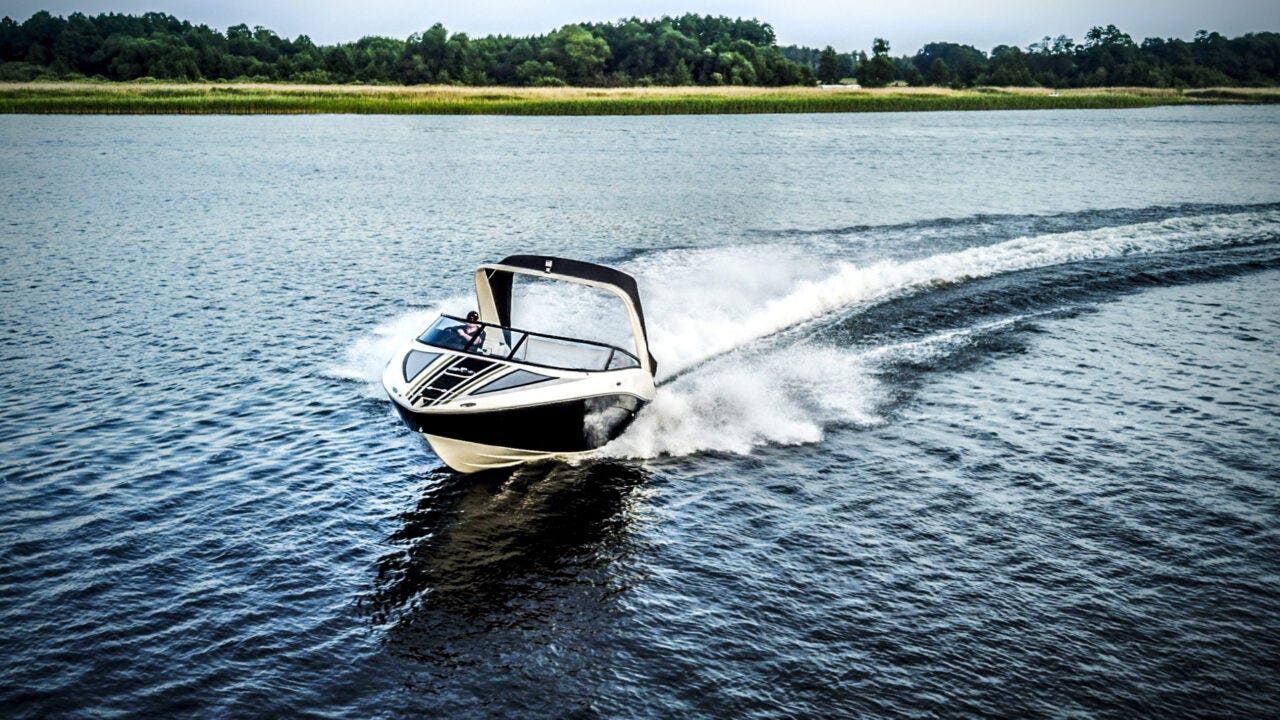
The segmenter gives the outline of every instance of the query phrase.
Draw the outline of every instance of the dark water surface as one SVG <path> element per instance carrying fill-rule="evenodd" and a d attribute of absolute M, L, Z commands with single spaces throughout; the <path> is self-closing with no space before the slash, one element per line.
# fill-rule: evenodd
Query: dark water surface
<path fill-rule="evenodd" d="M 967 717 L 1266 717 L 1280 714 L 1280 108 L 1219 107 L 1087 112 L 632 118 L 238 117 L 0 117 L 0 715 L 15 717 Z M 638 276 L 665 384 L 631 430 L 592 462 L 455 476 L 395 419 L 375 380 L 392 349 L 442 310 L 466 310 L 470 268 L 513 252 L 543 252 L 613 263 Z"/>

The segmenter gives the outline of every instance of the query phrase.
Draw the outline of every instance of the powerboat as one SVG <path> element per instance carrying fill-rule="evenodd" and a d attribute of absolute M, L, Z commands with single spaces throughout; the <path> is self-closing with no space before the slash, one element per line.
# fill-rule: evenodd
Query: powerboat
<path fill-rule="evenodd" d="M 474 273 L 478 310 L 465 317 L 444 314 L 392 356 L 381 378 L 399 416 L 414 431 L 422 435 L 445 464 L 462 473 L 509 466 L 550 457 L 587 454 L 619 436 L 654 395 L 656 363 L 649 350 L 642 308 L 634 278 L 613 268 L 583 261 L 546 256 L 516 255 L 478 268 Z M 578 286 L 576 296 L 592 296 L 571 310 L 589 319 L 610 315 L 605 305 L 612 305 L 614 343 L 598 337 L 574 337 L 512 326 L 513 310 L 522 311 L 562 282 Z"/>

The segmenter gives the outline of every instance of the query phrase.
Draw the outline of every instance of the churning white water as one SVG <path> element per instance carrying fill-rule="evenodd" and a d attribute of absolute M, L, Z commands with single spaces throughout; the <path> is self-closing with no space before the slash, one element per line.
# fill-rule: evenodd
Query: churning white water
<path fill-rule="evenodd" d="M 669 250 L 648 254 L 619 266 L 640 283 L 652 351 L 659 364 L 657 396 L 625 434 L 602 451 L 605 455 L 642 458 L 713 450 L 746 454 L 762 444 L 817 443 L 828 423 L 876 424 L 886 392 L 876 374 L 884 365 L 919 353 L 943 354 L 1021 317 L 946 332 L 905 343 L 874 348 L 833 346 L 804 329 L 805 324 L 833 313 L 849 313 L 896 297 L 974 279 L 1071 262 L 1248 242 L 1280 230 L 1280 211 L 1215 214 L 1027 237 L 907 260 L 855 264 L 839 258 L 839 244 L 822 241 Z M 349 346 L 343 363 L 329 372 L 336 377 L 363 380 L 370 397 L 383 397 L 378 378 L 389 356 L 406 340 L 424 329 L 440 311 L 461 315 L 475 303 L 468 294 L 429 299 L 441 310 L 415 310 L 380 324 Z M 616 334 L 617 314 L 584 311 L 573 293 L 558 295 L 539 286 L 524 307 L 522 317 L 535 329 L 561 315 L 588 337 L 606 338 Z"/>

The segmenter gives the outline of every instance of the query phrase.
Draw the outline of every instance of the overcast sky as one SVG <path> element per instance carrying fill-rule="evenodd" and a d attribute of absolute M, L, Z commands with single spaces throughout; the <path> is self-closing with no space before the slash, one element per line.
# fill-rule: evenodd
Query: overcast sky
<path fill-rule="evenodd" d="M 464 2 L 396 2 L 392 0 L 280 0 L 143 0 L 0 0 L 0 13 L 23 21 L 39 8 L 56 14 L 160 11 L 222 30 L 234 24 L 262 25 L 290 38 L 304 33 L 321 45 L 353 41 L 366 34 L 403 38 L 441 21 L 450 32 L 467 32 L 472 38 L 492 34 L 539 35 L 571 22 L 610 21 L 632 16 L 649 18 L 688 12 L 759 19 L 773 24 L 780 45 L 833 46 L 842 51 L 868 50 L 874 36 L 889 39 L 893 54 L 912 54 L 927 42 L 943 40 L 971 44 L 985 51 L 1001 44 L 1025 46 L 1047 35 L 1065 34 L 1080 42 L 1090 26 L 1114 24 L 1138 41 L 1150 36 L 1191 38 L 1197 29 L 1215 30 L 1232 37 L 1251 31 L 1280 31 L 1280 0 L 1046 0 L 996 0 L 961 2 L 957 0 L 898 0 L 894 2 L 815 0 L 622 0 L 541 2 L 526 0 L 468 0 Z"/>

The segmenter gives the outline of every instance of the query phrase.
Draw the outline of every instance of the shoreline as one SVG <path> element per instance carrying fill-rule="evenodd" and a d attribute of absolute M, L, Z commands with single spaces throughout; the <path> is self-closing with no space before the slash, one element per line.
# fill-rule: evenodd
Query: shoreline
<path fill-rule="evenodd" d="M 983 88 L 956 90 L 938 87 L 896 87 L 875 89 L 816 87 L 708 87 L 546 88 L 512 87 L 253 84 L 223 83 L 158 83 L 37 82 L 33 83 L 0 83 L 0 114 L 421 114 L 444 115 L 651 115 L 951 111 L 1065 109 L 1125 109 L 1188 104 L 1280 104 L 1280 88 L 1210 88 L 1186 90 L 1147 88 L 1088 88 L 1060 90 L 1041 88 Z"/>

